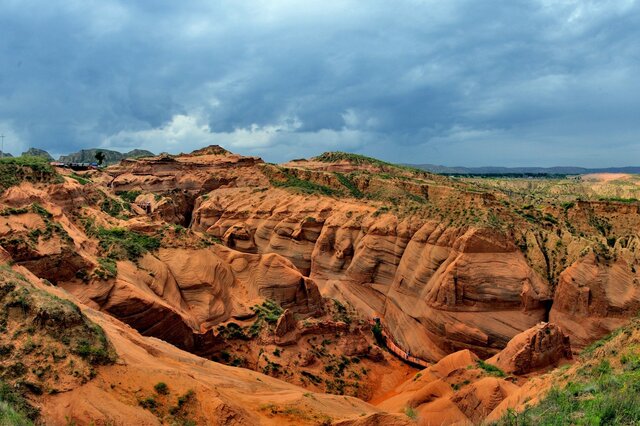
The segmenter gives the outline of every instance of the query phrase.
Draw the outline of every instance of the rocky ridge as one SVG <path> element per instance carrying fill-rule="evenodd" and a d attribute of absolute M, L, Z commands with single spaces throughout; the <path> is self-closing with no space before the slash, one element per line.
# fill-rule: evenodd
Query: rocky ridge
<path fill-rule="evenodd" d="M 76 174 L 60 169 L 61 178 L 27 177 L 29 166 L 17 165 L 27 178 L 10 184 L 1 196 L 0 239 L 3 259 L 72 294 L 79 303 L 123 321 L 144 335 L 159 338 L 183 350 L 230 365 L 249 368 L 313 390 L 360 396 L 398 414 L 393 421 L 404 422 L 418 411 L 418 418 L 443 413 L 447 419 L 478 423 L 526 386 L 526 377 L 561 363 L 593 340 L 628 322 L 638 309 L 637 233 L 639 205 L 631 203 L 577 201 L 568 205 L 550 201 L 533 207 L 506 193 L 485 191 L 470 184 L 365 158 L 333 154 L 277 166 L 263 163 L 259 158 L 238 156 L 216 146 L 185 155 L 125 160 L 109 169 Z M 374 344 L 380 327 L 401 353 L 434 365 L 419 373 L 432 379 L 402 381 L 415 376 L 412 369 Z M 507 378 L 499 377 L 488 365 L 494 365 Z M 415 391 L 423 396 L 406 401 Z M 278 418 L 281 407 L 270 411 Z"/>

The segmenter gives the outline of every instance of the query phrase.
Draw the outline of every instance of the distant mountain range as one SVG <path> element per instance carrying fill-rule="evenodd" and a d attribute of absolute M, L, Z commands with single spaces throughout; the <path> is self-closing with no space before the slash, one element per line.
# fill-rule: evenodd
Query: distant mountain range
<path fill-rule="evenodd" d="M 105 155 L 104 164 L 112 164 L 117 163 L 123 159 L 128 158 L 134 158 L 145 157 L 154 155 L 151 151 L 135 149 L 126 153 L 122 153 L 117 151 L 102 149 L 85 149 L 78 152 L 60 156 L 59 161 L 67 163 L 91 163 L 96 162 L 95 154 L 99 151 Z"/>
<path fill-rule="evenodd" d="M 128 152 L 123 153 L 116 151 L 104 149 L 93 148 L 91 149 L 84 149 L 74 153 L 60 156 L 58 161 L 68 163 L 92 163 L 97 162 L 95 155 L 101 151 L 104 155 L 103 165 L 108 165 L 117 163 L 126 158 L 136 158 L 154 156 L 155 154 L 146 150 L 135 149 Z M 32 156 L 45 158 L 48 161 L 54 161 L 54 159 L 47 151 L 37 148 L 29 148 L 29 150 L 22 152 L 21 156 Z M 0 150 L 0 157 L 12 157 L 11 153 L 2 153 Z"/>
<path fill-rule="evenodd" d="M 405 165 L 428 171 L 434 173 L 452 175 L 531 175 L 539 174 L 554 175 L 574 175 L 594 173 L 621 173 L 640 174 L 640 166 L 600 168 L 587 168 L 566 166 L 550 167 L 493 167 L 489 166 L 485 167 L 451 167 L 439 165 L 425 164 L 407 164 Z"/>

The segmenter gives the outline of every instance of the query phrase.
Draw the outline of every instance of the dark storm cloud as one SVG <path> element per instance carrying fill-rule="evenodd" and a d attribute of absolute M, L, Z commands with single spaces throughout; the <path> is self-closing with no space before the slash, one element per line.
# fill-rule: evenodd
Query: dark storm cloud
<path fill-rule="evenodd" d="M 243 154 L 257 154 L 273 162 L 338 149 L 372 154 L 392 161 L 443 163 L 453 165 L 544 165 L 567 164 L 594 166 L 638 164 L 640 157 L 640 7 L 635 1 L 376 1 L 338 1 L 308 2 L 284 0 L 198 2 L 194 1 L 74 1 L 56 2 L 4 0 L 0 5 L 0 131 L 6 135 L 7 146 L 15 153 L 34 145 L 58 154 L 90 146 L 177 152 L 216 142 Z"/>

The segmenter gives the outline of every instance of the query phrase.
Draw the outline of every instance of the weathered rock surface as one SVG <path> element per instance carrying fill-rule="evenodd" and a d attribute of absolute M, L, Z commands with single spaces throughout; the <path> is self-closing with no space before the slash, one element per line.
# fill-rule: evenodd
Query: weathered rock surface
<path fill-rule="evenodd" d="M 250 370 L 225 366 L 185 352 L 161 340 L 145 337 L 113 317 L 80 305 L 84 319 L 100 326 L 117 356 L 117 362 L 111 366 L 94 365 L 90 377 L 84 380 L 76 379 L 64 381 L 64 391 L 30 395 L 29 402 L 39 408 L 42 422 L 53 425 L 79 424 L 158 425 L 163 424 L 156 414 L 160 413 L 167 418 L 177 399 L 182 399 L 181 408 L 172 418 L 176 421 L 186 419 L 197 424 L 224 425 L 271 425 L 290 424 L 315 425 L 317 418 L 331 418 L 337 422 L 351 420 L 366 425 L 378 418 L 385 424 L 405 425 L 400 416 L 380 413 L 378 409 L 356 398 L 315 393 L 308 390 Z M 52 294 L 66 310 L 70 304 L 66 299 L 79 303 L 74 297 L 56 287 L 44 285 L 25 268 L 16 267 L 42 294 Z M 155 398 L 154 412 L 144 408 L 139 401 L 144 398 Z M 153 387 L 160 382 L 167 383 L 167 395 L 159 395 Z M 5 279 L 9 266 L 3 265 L 6 269 L 0 270 L 0 279 Z M 261 408 L 267 404 L 274 409 L 267 411 Z M 55 312 L 59 315 L 66 311 L 60 309 Z M 391 419 L 396 423 L 388 423 L 385 419 Z M 80 309 L 72 311 L 80 315 Z"/>
<path fill-rule="evenodd" d="M 292 310 L 286 309 L 277 321 L 274 333 L 277 337 L 281 337 L 291 331 L 295 330 L 296 326 L 296 322 L 293 315 Z"/>
<path fill-rule="evenodd" d="M 193 229 L 217 235 L 238 250 L 254 253 L 277 253 L 289 259 L 302 272 L 316 281 L 324 294 L 346 300 L 362 311 L 382 317 L 385 326 L 403 347 L 424 359 L 437 360 L 447 353 L 463 348 L 472 348 L 484 355 L 492 355 L 503 347 L 512 337 L 534 325 L 545 318 L 545 301 L 551 298 L 549 287 L 528 265 L 523 255 L 508 237 L 500 232 L 480 229 L 447 227 L 431 221 L 401 220 L 391 215 L 376 215 L 371 208 L 317 197 L 299 196 L 274 189 L 270 194 L 253 192 L 248 189 L 217 189 L 200 203 L 193 216 Z"/>
<path fill-rule="evenodd" d="M 622 326 L 640 310 L 640 268 L 635 267 L 623 257 L 608 260 L 591 253 L 569 267 L 561 274 L 554 298 L 554 302 L 550 314 L 550 321 L 561 326 L 563 330 L 570 331 L 572 348 L 578 349 Z"/>
<path fill-rule="evenodd" d="M 572 359 L 570 340 L 561 328 L 551 323 L 541 323 L 515 336 L 502 351 L 487 361 L 507 373 L 520 375 L 529 373 L 536 370 L 557 366 L 560 361 Z"/>
<path fill-rule="evenodd" d="M 276 255 L 247 255 L 221 247 L 217 249 L 162 249 L 155 255 L 147 254 L 139 262 L 139 267 L 127 261 L 118 263 L 118 277 L 107 281 L 99 280 L 88 286 L 81 282 L 66 282 L 61 285 L 88 305 L 107 312 L 126 322 L 144 334 L 161 338 L 179 347 L 201 354 L 208 353 L 222 342 L 215 340 L 211 331 L 215 324 L 231 319 L 236 313 L 242 315 L 249 311 L 250 302 L 265 299 L 271 299 L 291 311 L 306 314 L 318 311 L 321 307 L 320 295 L 313 281 L 301 275 L 287 260 Z"/>

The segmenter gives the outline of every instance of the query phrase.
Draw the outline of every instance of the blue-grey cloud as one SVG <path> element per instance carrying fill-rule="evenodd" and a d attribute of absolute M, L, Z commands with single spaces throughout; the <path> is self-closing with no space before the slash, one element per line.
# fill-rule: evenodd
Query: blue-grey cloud
<path fill-rule="evenodd" d="M 216 142 L 240 153 L 260 155 L 271 162 L 312 155 L 332 148 L 372 154 L 392 161 L 476 165 L 637 165 L 640 152 L 640 5 L 635 0 L 489 1 L 456 0 L 342 1 L 307 2 L 290 0 L 218 1 L 139 1 L 93 0 L 58 2 L 5 0 L 0 5 L 0 131 L 6 135 L 7 147 L 15 153 L 34 145 L 58 154 L 93 145 L 118 149 L 145 148 L 157 151 L 181 152 Z"/>

